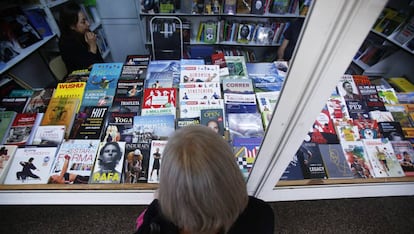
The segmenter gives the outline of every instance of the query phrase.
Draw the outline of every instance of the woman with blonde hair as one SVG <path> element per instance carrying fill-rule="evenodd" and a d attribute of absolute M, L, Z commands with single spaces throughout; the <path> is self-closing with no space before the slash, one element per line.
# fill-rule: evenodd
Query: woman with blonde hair
<path fill-rule="evenodd" d="M 148 206 L 136 232 L 137 234 L 148 233 L 207 234 L 230 233 L 252 233 L 269 234 L 274 232 L 274 216 L 272 208 L 263 201 L 248 195 L 245 182 L 241 172 L 236 163 L 230 145 L 221 137 L 206 126 L 196 125 L 185 127 L 176 131 L 174 135 L 170 137 L 164 151 L 163 163 L 161 164 L 158 197 Z"/>

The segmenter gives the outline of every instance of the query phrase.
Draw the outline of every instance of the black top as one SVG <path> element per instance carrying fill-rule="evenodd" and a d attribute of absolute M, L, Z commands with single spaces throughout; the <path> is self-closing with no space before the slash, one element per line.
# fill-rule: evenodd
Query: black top
<path fill-rule="evenodd" d="M 84 39 L 84 36 L 75 32 L 71 33 L 63 34 L 62 35 L 59 41 L 59 47 L 62 58 L 66 66 L 69 73 L 75 70 L 85 69 L 95 63 L 102 63 L 104 62 L 98 49 L 96 54 L 89 52 L 88 45 Z"/>
<path fill-rule="evenodd" d="M 285 61 L 289 61 L 291 58 L 297 42 L 304 20 L 305 19 L 299 18 L 291 23 L 288 27 L 284 33 L 284 38 L 288 40 L 289 40 L 289 42 L 286 48 L 284 53 L 283 58 Z"/>
<path fill-rule="evenodd" d="M 254 197 L 249 197 L 249 201 L 246 208 L 233 225 L 227 234 L 250 234 L 255 233 L 266 234 L 270 234 L 274 233 L 274 214 L 270 205 L 263 201 Z M 148 207 L 146 213 L 145 211 L 143 222 L 141 226 L 134 234 L 152 234 L 156 233 L 165 234 L 178 234 L 179 230 L 177 226 L 165 219 L 160 213 L 158 200 L 154 200 Z M 219 207 L 216 212 L 220 212 Z"/>

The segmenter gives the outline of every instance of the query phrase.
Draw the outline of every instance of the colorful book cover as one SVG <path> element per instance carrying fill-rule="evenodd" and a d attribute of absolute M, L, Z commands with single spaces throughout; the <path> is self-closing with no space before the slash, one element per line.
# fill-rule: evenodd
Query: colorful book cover
<path fill-rule="evenodd" d="M 34 131 L 36 119 L 38 118 L 38 113 L 18 113 L 15 117 L 11 126 L 5 139 L 4 144 L 23 145 L 27 144 L 32 133 Z"/>
<path fill-rule="evenodd" d="M 139 114 L 142 107 L 142 102 L 141 104 L 142 97 L 144 90 L 144 80 L 140 79 L 132 80 L 119 79 L 117 85 L 117 86 L 112 105 L 110 108 L 110 112 L 135 112 Z"/>
<path fill-rule="evenodd" d="M 230 113 L 254 113 L 258 112 L 256 98 L 255 94 L 242 94 L 228 93 L 224 93 L 225 110 L 227 114 Z"/>
<path fill-rule="evenodd" d="M 284 81 L 286 77 L 286 73 L 288 68 L 287 64 L 280 63 L 266 62 L 260 62 L 258 63 L 246 63 L 246 66 L 249 78 L 252 79 L 256 92 L 261 91 L 269 91 L 266 87 L 273 87 L 276 89 L 269 90 L 272 91 L 281 91 Z"/>
<path fill-rule="evenodd" d="M 108 111 L 109 107 L 103 106 L 83 106 L 80 110 L 76 115 L 75 120 L 70 133 L 70 139 L 101 139 L 102 134 L 103 134 L 107 119 Z"/>
<path fill-rule="evenodd" d="M 340 119 L 336 120 L 335 119 L 334 123 L 337 135 L 341 143 L 343 142 L 352 141 L 356 141 L 360 140 L 359 131 L 358 132 L 358 127 L 353 124 L 353 120 L 352 119 L 344 120 L 338 120 Z"/>
<path fill-rule="evenodd" d="M 310 142 L 312 142 L 320 144 L 335 144 L 339 143 L 339 139 L 336 132 L 335 127 L 335 125 L 333 121 L 330 117 L 329 112 L 325 105 L 325 107 L 319 114 L 316 118 L 311 130 L 308 135 L 310 136 Z"/>
<path fill-rule="evenodd" d="M 245 58 L 244 56 L 232 56 L 226 55 L 228 56 L 225 56 L 226 63 L 229 70 L 229 78 L 248 78 L 248 73 Z"/>
<path fill-rule="evenodd" d="M 225 125 L 224 122 L 224 116 L 223 109 L 202 109 L 200 113 L 200 124 L 206 126 L 210 128 L 217 133 L 222 136 L 224 136 Z"/>
<path fill-rule="evenodd" d="M 148 183 L 159 183 L 159 174 L 162 173 L 160 170 L 164 150 L 166 145 L 168 141 L 166 140 L 154 140 L 151 142 L 150 155 L 149 168 L 148 173 L 149 171 L 148 178 Z"/>
<path fill-rule="evenodd" d="M 344 99 L 341 95 L 337 94 L 331 94 L 331 96 L 329 97 L 327 102 L 326 105 L 329 112 L 330 117 L 333 119 L 348 119 L 350 118 L 348 110 Z"/>
<path fill-rule="evenodd" d="M 16 112 L 12 111 L 0 111 L 0 141 L 2 144 L 9 135 L 9 130 L 11 127 L 14 121 L 14 119 L 17 114 Z"/>
<path fill-rule="evenodd" d="M 27 113 L 44 113 L 54 93 L 55 89 L 56 88 L 47 88 L 41 90 L 35 91 L 28 102 L 27 106 L 25 108 L 24 112 Z"/>
<path fill-rule="evenodd" d="M 378 95 L 380 99 L 381 100 L 385 103 L 383 104 L 398 104 L 399 102 L 399 100 L 394 88 L 385 88 L 379 87 L 377 86 Z"/>
<path fill-rule="evenodd" d="M 50 101 L 40 125 L 65 125 L 66 132 L 65 136 L 66 140 L 69 136 L 78 109 L 79 103 L 79 98 L 52 98 Z"/>
<path fill-rule="evenodd" d="M 322 157 L 317 143 L 307 142 L 303 142 L 295 154 L 299 161 L 302 168 L 302 172 L 305 179 L 324 179 L 327 177 Z"/>
<path fill-rule="evenodd" d="M 336 179 L 353 178 L 353 175 L 346 159 L 341 144 L 319 144 L 319 149 L 321 153 L 325 168 L 329 179 Z"/>
<path fill-rule="evenodd" d="M 125 146 L 124 167 L 122 179 L 123 183 L 129 184 L 147 182 L 149 169 L 150 152 L 151 144 L 149 143 L 126 143 Z"/>
<path fill-rule="evenodd" d="M 391 78 L 387 78 L 388 83 L 390 83 L 391 87 L 392 85 L 394 89 L 399 92 L 414 92 L 414 84 L 404 77 L 389 77 Z"/>
<path fill-rule="evenodd" d="M 155 60 L 150 62 L 147 69 L 147 73 L 145 83 L 145 88 L 173 87 L 177 87 L 180 82 L 180 60 Z M 157 80 L 159 81 L 157 84 Z"/>
<path fill-rule="evenodd" d="M 219 65 L 197 65 L 181 64 L 180 81 L 180 83 L 184 83 L 205 82 L 219 82 L 220 80 L 220 69 Z"/>
<path fill-rule="evenodd" d="M 125 63 L 123 64 L 128 65 L 135 65 L 148 66 L 149 62 L 150 64 L 151 56 L 148 54 L 130 54 L 126 56 Z"/>
<path fill-rule="evenodd" d="M 148 65 L 128 65 L 124 64 L 122 68 L 122 70 L 119 79 L 126 80 L 145 80 L 145 79 L 147 75 L 147 71 Z"/>
<path fill-rule="evenodd" d="M 8 96 L 11 97 L 30 97 L 32 96 L 34 92 L 33 90 L 21 89 L 13 89 L 9 94 Z"/>
<path fill-rule="evenodd" d="M 351 75 L 346 74 L 342 76 L 336 87 L 337 87 L 337 92 L 343 97 L 346 102 L 350 101 L 361 100 L 361 95 L 359 94 L 357 86 L 353 79 L 353 76 Z M 349 110 L 350 112 L 352 111 L 350 110 Z"/>
<path fill-rule="evenodd" d="M 394 117 L 393 117 L 391 112 L 387 111 L 370 111 L 369 114 L 370 119 L 375 120 L 379 123 L 382 122 L 387 122 L 394 121 Z"/>
<path fill-rule="evenodd" d="M 65 126 L 63 125 L 47 125 L 43 126 L 38 126 L 38 127 L 34 135 L 33 140 L 31 143 L 33 145 L 44 145 L 59 146 L 62 142 L 64 140 L 65 132 Z"/>
<path fill-rule="evenodd" d="M 221 78 L 225 77 L 229 75 L 229 70 L 227 66 L 227 64 L 225 60 L 225 54 L 221 52 L 217 53 L 213 53 L 211 56 L 211 58 L 212 64 L 217 65 L 219 65 L 219 70 L 220 78 Z"/>
<path fill-rule="evenodd" d="M 135 116 L 133 120 L 133 129 L 134 133 L 132 142 L 135 143 L 148 142 L 149 139 L 156 140 L 160 140 L 167 139 L 171 135 L 172 135 L 175 130 L 175 119 L 174 115 L 161 115 L 157 116 Z"/>
<path fill-rule="evenodd" d="M 1 99 L 0 104 L 0 111 L 14 111 L 18 113 L 23 113 L 30 99 L 30 97 L 5 97 Z"/>
<path fill-rule="evenodd" d="M 297 157 L 297 155 L 294 155 L 293 159 L 291 160 L 280 178 L 280 180 L 302 180 L 304 179 L 300 162 Z"/>
<path fill-rule="evenodd" d="M 261 113 L 268 111 L 272 113 L 275 108 L 279 98 L 280 92 L 281 91 L 270 91 L 266 92 L 259 92 L 255 93 L 257 101 L 257 104 Z"/>
<path fill-rule="evenodd" d="M 374 177 L 401 177 L 405 175 L 398 160 L 393 149 L 391 142 L 386 138 L 380 138 L 376 139 L 362 139 L 364 146 L 373 169 Z"/>
<path fill-rule="evenodd" d="M 368 111 L 372 111 L 376 110 L 385 111 L 386 109 L 384 105 L 384 102 L 379 98 L 377 90 L 375 85 L 357 85 L 358 89 L 360 94 L 361 94 L 363 100 Z"/>
<path fill-rule="evenodd" d="M 129 143 L 132 143 L 132 139 L 134 134 L 133 127 L 133 120 L 137 113 L 131 112 L 124 112 L 126 113 L 118 112 L 110 112 L 108 115 L 108 121 L 105 132 L 102 139 L 103 142 L 114 142 L 121 141 Z"/>
<path fill-rule="evenodd" d="M 54 160 L 53 165 L 50 172 L 50 176 L 49 183 L 76 184 L 84 184 L 88 183 L 90 178 L 93 167 L 97 154 L 100 142 L 99 140 L 71 139 L 62 142 Z"/>
<path fill-rule="evenodd" d="M 366 119 L 354 119 L 353 122 L 354 126 L 357 126 L 360 138 L 361 139 L 371 139 L 378 138 L 382 137 L 380 133 L 380 129 L 379 128 L 378 123 L 376 120 Z"/>
<path fill-rule="evenodd" d="M 263 139 L 263 137 L 251 137 L 247 138 L 243 137 L 235 137 L 232 141 L 232 145 L 235 158 L 238 165 L 245 179 L 247 179 L 247 178 L 250 173 L 252 168 Z"/>
<path fill-rule="evenodd" d="M 223 109 L 224 111 L 224 100 L 222 99 L 212 99 L 208 100 L 181 100 L 179 103 L 179 118 L 189 118 L 200 117 L 200 110 L 203 109 Z"/>
<path fill-rule="evenodd" d="M 156 115 L 174 115 L 175 118 L 177 114 L 177 110 L 176 107 L 165 107 L 163 108 L 145 108 L 141 110 L 141 116 Z"/>
<path fill-rule="evenodd" d="M 69 83 L 58 83 L 58 84 L 53 95 L 54 98 L 76 98 L 78 99 L 80 104 L 82 104 L 82 102 L 86 85 L 86 82 L 73 82 Z M 79 110 L 79 106 L 77 110 L 78 112 Z"/>
<path fill-rule="evenodd" d="M 414 176 L 414 150 L 413 146 L 410 141 L 391 141 L 392 146 L 396 156 L 405 174 L 405 176 Z"/>
<path fill-rule="evenodd" d="M 341 144 L 344 154 L 349 166 L 351 169 L 354 178 L 363 178 L 365 179 L 374 177 L 373 170 L 366 151 L 362 141 L 347 141 L 345 142 L 341 142 Z"/>
<path fill-rule="evenodd" d="M 179 96 L 180 100 L 190 100 L 211 99 L 220 99 L 222 98 L 221 93 L 221 87 L 219 82 L 194 82 L 190 83 L 180 83 L 179 86 Z"/>
<path fill-rule="evenodd" d="M 125 142 L 101 142 L 99 146 L 98 152 L 95 160 L 93 170 L 90 179 L 89 183 L 94 184 L 117 184 L 121 183 L 125 152 Z"/>
<path fill-rule="evenodd" d="M 3 184 L 6 176 L 8 172 L 11 162 L 18 147 L 19 146 L 13 145 L 0 145 L 0 184 Z"/>
<path fill-rule="evenodd" d="M 391 112 L 392 115 L 394 119 L 394 121 L 399 122 L 403 128 L 409 128 L 413 127 L 410 120 L 408 113 L 407 113 L 405 104 L 386 104 L 385 106 L 387 110 L 387 111 Z"/>
<path fill-rule="evenodd" d="M 399 122 L 391 121 L 385 121 L 383 122 L 379 122 L 378 124 L 379 130 L 383 138 L 387 138 L 391 141 L 395 141 L 404 140 L 404 134 L 401 126 Z"/>
<path fill-rule="evenodd" d="M 254 89 L 252 80 L 250 79 L 227 79 L 227 78 L 222 80 L 223 90 L 224 93 L 228 93 L 245 94 L 252 94 L 254 93 Z"/>
<path fill-rule="evenodd" d="M 414 103 L 414 92 L 407 92 L 403 93 L 399 92 L 400 93 L 396 93 L 397 98 L 399 103 L 401 104 L 405 104 Z"/>
<path fill-rule="evenodd" d="M 122 69 L 123 63 L 95 63 L 92 68 L 88 80 L 87 80 L 82 103 L 80 104 L 83 106 L 111 106 L 113 101 L 116 90 L 118 80 L 120 76 Z"/>
<path fill-rule="evenodd" d="M 17 148 L 12 160 L 11 164 L 4 182 L 4 184 L 13 184 L 17 185 L 30 184 L 47 184 L 50 171 L 58 148 L 56 147 L 25 146 L 21 148 Z"/>
<path fill-rule="evenodd" d="M 142 108 L 145 109 L 161 108 L 176 107 L 177 89 L 175 88 L 146 88 L 144 91 Z"/>
<path fill-rule="evenodd" d="M 367 107 L 365 102 L 361 99 L 353 99 L 355 100 L 350 100 L 346 101 L 346 103 L 350 118 L 355 119 L 369 119 L 369 110 Z"/>
<path fill-rule="evenodd" d="M 178 118 L 176 122 L 176 129 L 179 129 L 187 126 L 194 125 L 199 125 L 200 123 L 200 117 L 196 117 L 192 118 Z"/>
<path fill-rule="evenodd" d="M 234 139 L 236 137 L 246 138 L 255 137 L 264 137 L 264 131 L 261 116 L 259 113 L 231 113 L 227 115 L 228 126 L 230 134 L 231 139 Z"/>

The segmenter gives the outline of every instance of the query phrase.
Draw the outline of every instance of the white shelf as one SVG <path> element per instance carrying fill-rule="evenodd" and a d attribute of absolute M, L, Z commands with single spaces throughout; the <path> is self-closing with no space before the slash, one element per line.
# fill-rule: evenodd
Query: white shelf
<path fill-rule="evenodd" d="M 0 74 L 2 74 L 6 71 L 12 67 L 31 54 L 49 41 L 56 36 L 55 34 L 44 38 L 40 41 L 20 51 L 20 54 L 9 61 L 5 64 L 0 65 Z"/>

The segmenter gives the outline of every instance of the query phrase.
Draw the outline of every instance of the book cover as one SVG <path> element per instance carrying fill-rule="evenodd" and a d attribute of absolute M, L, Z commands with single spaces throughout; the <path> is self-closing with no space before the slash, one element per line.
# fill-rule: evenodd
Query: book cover
<path fill-rule="evenodd" d="M 149 63 L 147 70 L 147 73 L 145 81 L 145 88 L 177 87 L 180 82 L 180 60 L 154 60 Z"/>
<path fill-rule="evenodd" d="M 285 73 L 287 72 L 288 67 L 281 64 L 277 65 L 271 62 L 261 62 L 257 63 L 246 63 L 246 67 L 248 72 L 248 77 L 253 80 L 254 88 L 255 92 L 270 91 L 281 91 L 284 81 L 286 77 Z"/>
<path fill-rule="evenodd" d="M 78 112 L 81 104 L 82 104 L 84 93 L 86 85 L 86 82 L 73 82 L 69 83 L 58 83 L 58 84 L 53 95 L 54 98 L 75 98 L 79 100 L 79 104 L 78 109 L 75 111 Z"/>
<path fill-rule="evenodd" d="M 184 83 L 205 82 L 219 82 L 220 80 L 220 66 L 218 65 L 190 65 L 183 64 L 181 65 L 180 80 L 180 84 Z"/>
<path fill-rule="evenodd" d="M 391 112 L 387 111 L 370 111 L 369 114 L 370 119 L 375 120 L 379 123 L 382 122 L 387 122 L 394 121 L 394 117 L 393 117 Z"/>
<path fill-rule="evenodd" d="M 100 142 L 99 140 L 71 139 L 62 142 L 54 160 L 53 165 L 50 171 L 49 178 L 49 183 L 74 184 L 87 184 L 89 181 L 95 160 L 96 159 Z"/>
<path fill-rule="evenodd" d="M 42 145 L 59 146 L 62 142 L 64 140 L 65 132 L 65 126 L 63 125 L 48 125 L 44 126 L 38 126 L 38 127 L 34 135 L 33 140 L 31 143 L 33 145 Z"/>
<path fill-rule="evenodd" d="M 357 86 L 368 86 L 372 84 L 369 77 L 365 75 L 352 75 L 352 78 Z"/>
<path fill-rule="evenodd" d="M 75 139 L 101 139 L 102 134 L 103 134 L 107 119 L 108 111 L 109 107 L 101 106 L 83 106 L 80 110 L 76 115 L 72 128 L 70 132 L 70 137 L 68 138 Z"/>
<path fill-rule="evenodd" d="M 148 66 L 149 62 L 150 64 L 151 56 L 148 54 L 128 54 L 125 59 L 124 65 L 135 65 Z"/>
<path fill-rule="evenodd" d="M 235 0 L 224 0 L 223 7 L 223 14 L 236 14 L 237 1 Z"/>
<path fill-rule="evenodd" d="M 319 149 L 321 153 L 324 164 L 328 178 L 329 179 L 336 179 L 353 178 L 353 175 L 346 159 L 341 144 L 319 144 Z"/>
<path fill-rule="evenodd" d="M 203 29 L 203 36 L 202 40 L 204 43 L 213 44 L 217 42 L 217 22 L 204 22 Z"/>
<path fill-rule="evenodd" d="M 262 137 L 251 137 L 247 138 L 241 137 L 235 137 L 232 141 L 232 145 L 235 158 L 238 165 L 245 179 L 247 179 L 247 178 L 250 173 L 254 163 L 263 139 Z"/>
<path fill-rule="evenodd" d="M 384 102 L 379 98 L 377 90 L 375 85 L 358 85 L 357 87 L 361 95 L 365 105 L 368 111 L 374 111 L 376 110 L 385 111 L 386 109 L 384 105 Z"/>
<path fill-rule="evenodd" d="M 337 94 L 331 94 L 326 103 L 326 106 L 329 112 L 330 117 L 333 119 L 348 119 L 350 118 L 348 110 L 344 99 L 341 95 Z"/>
<path fill-rule="evenodd" d="M 148 173 L 149 171 L 148 178 L 148 183 L 159 183 L 159 174 L 161 173 L 160 168 L 162 161 L 163 153 L 166 145 L 168 141 L 166 140 L 154 140 L 151 142 L 150 155 L 149 168 Z"/>
<path fill-rule="evenodd" d="M 414 92 L 410 92 L 404 93 L 398 92 L 400 93 L 396 93 L 396 97 L 397 97 L 399 103 L 403 104 L 407 104 L 414 103 Z"/>
<path fill-rule="evenodd" d="M 379 138 L 377 139 L 362 139 L 365 148 L 368 156 L 369 161 L 370 161 L 373 169 L 374 177 L 401 177 L 405 175 L 398 160 L 395 154 L 391 143 L 388 139 L 384 138 Z"/>
<path fill-rule="evenodd" d="M 279 14 L 284 14 L 288 13 L 289 2 L 291 2 L 288 0 L 272 0 L 271 3 L 270 10 L 269 8 L 270 13 Z"/>
<path fill-rule="evenodd" d="M 55 88 L 46 88 L 44 89 L 35 91 L 28 102 L 28 103 L 24 110 L 25 113 L 44 113 L 52 97 L 55 90 Z"/>
<path fill-rule="evenodd" d="M 66 83 L 77 82 L 86 82 L 88 79 L 90 74 L 90 70 L 88 69 L 78 69 L 80 70 L 75 70 L 71 72 L 71 73 L 66 76 L 66 80 L 65 81 Z"/>
<path fill-rule="evenodd" d="M 163 108 L 176 107 L 177 89 L 175 88 L 147 88 L 144 90 L 143 99 L 143 103 L 142 108 L 144 109 Z"/>
<path fill-rule="evenodd" d="M 147 71 L 148 65 L 130 65 L 124 64 L 120 75 L 119 80 L 145 80 L 145 79 L 147 75 Z"/>
<path fill-rule="evenodd" d="M 4 182 L 4 184 L 13 184 L 17 185 L 28 184 L 46 184 L 48 180 L 49 173 L 58 148 L 56 147 L 25 146 L 17 149 L 14 155 Z"/>
<path fill-rule="evenodd" d="M 149 142 L 151 140 L 160 140 L 167 139 L 171 135 L 172 135 L 175 130 L 175 120 L 173 115 L 161 115 L 157 116 L 135 116 L 133 120 L 133 128 L 134 132 L 133 139 L 133 143 Z"/>
<path fill-rule="evenodd" d="M 211 56 L 211 61 L 213 65 L 218 65 L 219 67 L 219 72 L 220 78 L 221 78 L 225 77 L 229 75 L 229 72 L 226 61 L 225 60 L 225 55 L 223 52 L 219 52 L 217 53 L 213 53 Z"/>
<path fill-rule="evenodd" d="M 0 111 L 13 111 L 17 113 L 23 113 L 30 99 L 30 97 L 5 97 L 1 99 L 0 104 Z"/>
<path fill-rule="evenodd" d="M 194 125 L 199 125 L 200 123 L 200 117 L 196 117 L 192 118 L 178 118 L 176 122 L 176 129 L 179 129 L 187 126 Z"/>
<path fill-rule="evenodd" d="M 399 100 L 396 92 L 394 88 L 382 88 L 377 86 L 378 95 L 380 99 L 381 100 L 385 103 L 383 104 L 398 104 L 399 102 Z"/>
<path fill-rule="evenodd" d="M 102 139 L 103 142 L 113 142 L 122 141 L 128 143 L 132 143 L 132 139 L 134 134 L 133 127 L 133 120 L 137 113 L 131 112 L 124 112 L 126 113 L 118 112 L 109 112 L 108 115 L 108 121 L 105 132 Z"/>
<path fill-rule="evenodd" d="M 256 98 L 255 94 L 242 94 L 228 93 L 224 93 L 225 112 L 228 114 L 231 113 L 256 113 L 258 112 L 257 107 Z"/>
<path fill-rule="evenodd" d="M 379 122 L 378 124 L 379 130 L 383 138 L 387 138 L 391 141 L 395 141 L 404 140 L 404 134 L 400 123 L 399 122 L 391 121 L 385 121 L 383 122 Z"/>
<path fill-rule="evenodd" d="M 335 144 L 339 143 L 339 139 L 336 132 L 335 127 L 335 125 L 333 121 L 330 117 L 329 112 L 326 108 L 326 105 L 325 108 L 321 110 L 314 123 L 311 130 L 308 135 L 309 135 L 310 142 L 312 142 L 320 144 Z"/>
<path fill-rule="evenodd" d="M 244 56 L 239 56 L 231 55 L 233 56 L 228 55 L 226 56 L 225 57 L 226 63 L 229 70 L 229 78 L 248 78 L 248 73 L 245 58 Z"/>
<path fill-rule="evenodd" d="M 253 83 L 251 79 L 227 79 L 227 78 L 222 80 L 223 90 L 224 93 L 228 93 L 245 94 L 253 94 L 254 92 Z"/>
<path fill-rule="evenodd" d="M 6 176 L 8 172 L 11 162 L 18 147 L 19 146 L 13 145 L 0 145 L 0 184 L 3 184 Z"/>
<path fill-rule="evenodd" d="M 401 45 L 406 43 L 407 42 L 412 38 L 414 38 L 414 16 L 412 16 L 400 29 L 394 37 L 394 40 L 401 44 Z"/>
<path fill-rule="evenodd" d="M 361 99 L 353 99 L 355 100 L 351 100 L 345 101 L 346 103 L 350 118 L 355 119 L 369 119 L 369 110 L 367 107 L 365 102 Z"/>
<path fill-rule="evenodd" d="M 358 127 L 353 124 L 353 119 L 343 120 L 336 119 L 338 120 L 334 120 L 334 124 L 336 131 L 338 137 L 341 143 L 349 141 L 356 141 L 360 140 L 359 131 L 358 132 Z"/>
<path fill-rule="evenodd" d="M 261 116 L 259 113 L 230 113 L 227 115 L 228 127 L 231 139 L 233 139 L 236 137 L 248 138 L 253 137 L 264 137 L 264 131 Z"/>
<path fill-rule="evenodd" d="M 144 80 L 140 79 L 136 80 L 131 80 L 119 79 L 117 85 L 116 91 L 114 95 L 114 99 L 112 104 L 110 108 L 110 112 L 135 112 L 139 114 L 142 107 L 142 102 L 141 104 L 142 97 L 144 90 Z"/>
<path fill-rule="evenodd" d="M 3 144 L 24 145 L 29 142 L 29 139 L 35 127 L 35 123 L 38 116 L 38 113 L 17 113 L 10 128 L 6 137 Z"/>
<path fill-rule="evenodd" d="M 138 183 L 147 182 L 148 178 L 149 167 L 150 153 L 151 143 L 126 143 L 125 146 L 124 167 L 122 179 L 123 183 L 131 184 L 132 183 Z"/>
<path fill-rule="evenodd" d="M 358 127 L 358 130 L 360 139 L 371 139 L 378 138 L 382 137 L 380 133 L 380 130 L 378 124 L 379 123 L 375 120 L 369 119 L 354 119 L 353 121 L 353 125 Z"/>
<path fill-rule="evenodd" d="M 49 36 L 53 35 L 53 33 L 47 21 L 47 17 L 45 12 L 41 9 L 37 8 L 33 9 L 30 9 L 24 10 L 25 15 L 26 15 L 30 22 L 37 31 L 43 38 Z"/>
<path fill-rule="evenodd" d="M 299 161 L 302 168 L 302 172 L 305 179 L 326 179 L 326 171 L 320 151 L 317 143 L 307 142 L 303 142 L 295 154 Z"/>
<path fill-rule="evenodd" d="M 0 143 L 3 143 L 9 135 L 9 131 L 14 121 L 15 117 L 17 114 L 16 112 L 12 111 L 0 111 Z"/>
<path fill-rule="evenodd" d="M 192 83 L 181 83 L 180 82 L 178 91 L 180 100 L 190 100 L 211 99 L 222 99 L 221 92 L 221 87 L 219 82 L 194 82 Z"/>
<path fill-rule="evenodd" d="M 208 100 L 180 100 L 179 105 L 179 118 L 189 118 L 200 117 L 200 110 L 203 109 L 223 109 L 224 111 L 224 100 L 222 99 L 212 99 Z"/>
<path fill-rule="evenodd" d="M 30 97 L 32 96 L 34 92 L 33 90 L 21 89 L 13 89 L 9 94 L 8 96 L 11 97 Z"/>
<path fill-rule="evenodd" d="M 362 97 L 361 96 L 358 91 L 358 89 L 355 82 L 354 83 L 353 76 L 351 75 L 346 74 L 342 76 L 336 87 L 337 87 L 337 92 L 344 98 L 346 102 L 350 101 L 354 101 L 358 100 L 360 101 Z"/>
<path fill-rule="evenodd" d="M 125 152 L 125 142 L 118 141 L 120 142 L 101 142 L 99 146 L 98 152 L 95 160 L 91 177 L 89 183 L 94 184 L 116 184 L 121 183 Z"/>
<path fill-rule="evenodd" d="M 386 104 L 385 106 L 387 110 L 387 111 L 391 112 L 392 115 L 394 119 L 394 121 L 399 122 L 403 128 L 408 128 L 412 127 L 409 117 L 408 112 L 407 114 L 406 108 L 404 104 Z"/>
<path fill-rule="evenodd" d="M 410 141 L 391 141 L 392 146 L 396 156 L 405 174 L 405 176 L 414 176 L 414 150 L 413 146 Z"/>
<path fill-rule="evenodd" d="M 68 138 L 76 115 L 79 104 L 79 98 L 52 98 L 50 101 L 48 106 L 44 114 L 44 116 L 41 122 L 41 125 L 65 125 L 65 138 Z"/>
<path fill-rule="evenodd" d="M 280 91 L 270 91 L 266 92 L 259 92 L 255 93 L 257 101 L 257 104 L 259 108 L 259 111 L 262 113 L 266 111 L 273 113 L 273 111 L 276 107 L 276 105 L 278 101 L 280 93 Z"/>
<path fill-rule="evenodd" d="M 253 40 L 254 35 L 255 25 L 246 23 L 241 23 L 240 25 L 239 23 L 238 29 L 236 41 L 240 43 L 248 43 Z"/>
<path fill-rule="evenodd" d="M 414 84 L 404 77 L 389 77 L 391 78 L 387 78 L 388 83 L 397 91 L 400 92 L 414 92 Z"/>
<path fill-rule="evenodd" d="M 264 14 L 265 10 L 265 1 L 263 0 L 252 0 L 251 8 L 251 12 L 249 13 L 254 14 L 260 15 Z"/>
<path fill-rule="evenodd" d="M 170 107 L 152 108 L 145 108 L 141 110 L 141 116 L 158 115 L 173 115 L 175 118 L 177 114 L 177 110 L 176 107 L 172 107 L 172 106 Z"/>
<path fill-rule="evenodd" d="M 86 83 L 84 94 L 81 106 L 111 106 L 113 101 L 114 96 L 116 91 L 117 83 L 121 73 L 122 69 L 123 63 L 95 63 L 92 67 L 89 77 Z"/>
<path fill-rule="evenodd" d="M 348 141 L 346 142 L 341 142 L 341 145 L 347 161 L 349 166 L 351 169 L 354 178 L 363 178 L 365 179 L 374 177 L 373 170 L 366 151 L 362 141 Z"/>
<path fill-rule="evenodd" d="M 302 180 L 304 179 L 301 165 L 297 157 L 297 155 L 294 155 L 293 159 L 291 160 L 280 178 L 280 180 Z"/>
<path fill-rule="evenodd" d="M 223 109 L 202 109 L 200 112 L 200 124 L 206 126 L 210 128 L 217 133 L 222 136 L 224 136 L 225 125 L 224 122 L 224 116 Z"/>

